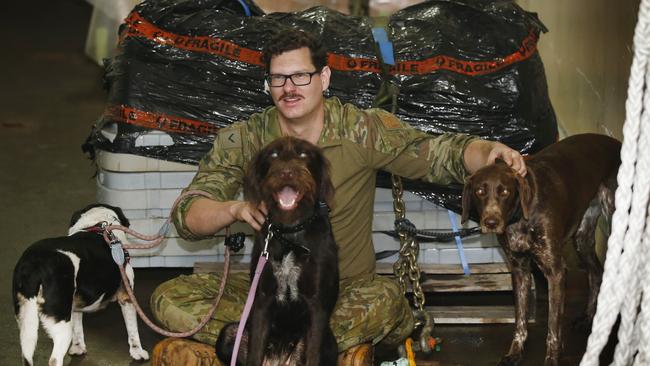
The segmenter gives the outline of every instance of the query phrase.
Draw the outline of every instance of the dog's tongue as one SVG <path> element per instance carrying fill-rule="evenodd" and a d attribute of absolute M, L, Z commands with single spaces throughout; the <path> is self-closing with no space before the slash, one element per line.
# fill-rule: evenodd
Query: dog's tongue
<path fill-rule="evenodd" d="M 299 198 L 299 193 L 292 188 L 286 185 L 281 191 L 277 193 L 277 197 L 276 198 L 278 202 L 280 209 L 285 210 L 293 210 L 297 205 Z"/>

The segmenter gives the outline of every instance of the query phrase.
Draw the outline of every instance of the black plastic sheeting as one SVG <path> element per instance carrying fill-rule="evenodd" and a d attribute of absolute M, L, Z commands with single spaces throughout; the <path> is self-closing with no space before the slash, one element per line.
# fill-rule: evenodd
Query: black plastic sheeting
<path fill-rule="evenodd" d="M 548 96 L 544 69 L 539 54 L 535 52 L 530 58 L 506 68 L 481 75 L 467 75 L 459 72 L 443 70 L 419 75 L 397 75 L 395 83 L 400 87 L 397 116 L 417 128 L 431 133 L 454 132 L 464 132 L 506 142 L 512 147 L 526 153 L 537 150 L 555 140 L 557 132 L 554 114 Z M 390 37 L 394 45 L 396 60 L 416 60 L 433 58 L 439 55 L 450 56 L 459 60 L 490 61 L 521 52 L 522 41 L 532 33 L 537 37 L 544 27 L 534 15 L 525 12 L 513 3 L 502 1 L 495 2 L 474 0 L 467 5 L 460 1 L 439 1 L 423 3 L 398 12 L 391 17 L 389 25 Z M 455 70 L 466 71 L 461 63 L 451 61 L 450 67 Z"/>
<path fill-rule="evenodd" d="M 225 127 L 273 104 L 271 98 L 263 92 L 264 69 L 260 66 L 205 52 L 197 52 L 163 43 L 147 37 L 132 36 L 124 37 L 128 26 L 121 27 L 122 40 L 119 46 L 118 55 L 106 62 L 105 82 L 109 92 L 107 104 L 110 108 L 125 106 L 135 110 L 205 122 L 217 128 Z M 161 29 L 176 35 L 187 35 L 188 39 L 202 36 L 221 39 L 260 52 L 269 37 L 283 27 L 297 27 L 321 36 L 327 49 L 350 57 L 375 58 L 375 46 L 369 19 L 348 16 L 323 7 L 316 7 L 297 13 L 275 13 L 263 16 L 245 16 L 222 10 L 223 1 L 166 1 L 146 1 L 135 8 L 134 12 Z M 178 133 L 169 133 L 175 143 L 167 146 L 136 146 L 137 137 L 151 130 L 137 124 L 123 123 L 111 113 L 106 113 L 100 119 L 89 138 L 87 148 L 127 153 L 186 163 L 196 164 L 212 145 L 215 135 Z M 328 95 L 335 95 L 345 102 L 353 102 L 363 107 L 370 107 L 381 82 L 378 74 L 371 72 L 346 72 L 334 71 Z M 117 122 L 117 137 L 112 141 L 101 133 L 102 127 Z M 181 39 L 179 43 L 187 45 L 189 41 Z"/>
<path fill-rule="evenodd" d="M 420 75 L 396 75 L 393 81 L 399 88 L 397 115 L 415 128 L 435 134 L 446 132 L 463 132 L 502 142 L 526 154 L 533 153 L 557 140 L 557 122 L 548 94 L 544 67 L 539 55 L 536 51 L 526 59 L 496 71 L 477 75 L 467 75 L 457 71 L 441 70 Z M 389 19 L 389 36 L 394 45 L 396 61 L 427 59 L 441 55 L 459 60 L 492 61 L 524 52 L 522 42 L 531 35 L 536 38 L 546 29 L 535 14 L 526 12 L 512 2 L 502 1 L 473 0 L 469 1 L 435 1 L 422 3 L 399 11 Z M 461 186 L 442 187 L 420 182 L 405 181 L 404 188 L 459 213 Z M 380 186 L 388 186 L 391 177 L 382 173 L 378 181 Z M 453 70 L 462 69 L 462 63 L 446 61 Z"/>
<path fill-rule="evenodd" d="M 217 130 L 263 109 L 273 103 L 263 90 L 264 69 L 261 65 L 243 57 L 230 57 L 229 52 L 236 53 L 232 46 L 259 52 L 269 37 L 283 27 L 296 27 L 320 35 L 329 53 L 357 60 L 364 59 L 378 63 L 378 48 L 373 38 L 371 19 L 348 16 L 323 7 L 316 7 L 301 12 L 265 14 L 251 1 L 183 0 L 143 1 L 132 12 L 142 20 L 128 22 L 121 27 L 118 55 L 106 62 L 105 82 L 109 92 L 106 112 L 95 125 L 84 147 L 93 157 L 94 149 L 133 154 L 166 160 L 195 164 L 210 149 Z M 429 1 L 402 10 L 391 17 L 387 29 L 397 63 L 388 74 L 377 69 L 343 71 L 334 67 L 328 94 L 364 108 L 371 107 L 383 80 L 399 88 L 396 115 L 416 128 L 434 134 L 445 132 L 469 133 L 501 141 L 525 153 L 532 153 L 556 140 L 557 132 L 555 116 L 548 97 L 543 65 L 532 43 L 532 53 L 510 64 L 504 62 L 514 56 L 525 54 L 525 39 L 536 38 L 545 29 L 534 14 L 525 12 L 512 2 L 479 0 L 468 1 Z M 459 211 L 460 186 L 441 187 L 429 184 L 407 181 L 404 187 L 442 206 Z M 166 146 L 135 146 L 138 137 L 166 124 L 178 127 L 166 130 L 174 143 Z M 432 59 L 437 66 L 448 66 L 422 72 L 424 61 Z M 133 111 L 150 115 L 149 124 L 139 123 Z M 379 174 L 378 186 L 390 187 L 390 178 L 385 174 Z M 179 129 L 183 121 L 197 121 L 202 127 Z M 113 137 L 100 132 L 106 126 L 117 127 Z M 143 23 L 151 23 L 150 34 L 143 30 Z M 420 69 L 408 66 L 408 62 L 419 63 Z M 223 51 L 220 55 L 209 51 L 211 47 Z M 483 65 L 501 65 L 490 71 Z M 247 18 L 242 1 L 252 14 Z M 210 43 L 205 39 L 228 43 Z M 168 123 L 176 117 L 180 122 Z"/>

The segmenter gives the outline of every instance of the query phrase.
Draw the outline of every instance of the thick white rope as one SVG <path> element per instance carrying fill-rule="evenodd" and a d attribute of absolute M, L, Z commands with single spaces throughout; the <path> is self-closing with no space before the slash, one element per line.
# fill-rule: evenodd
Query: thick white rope
<path fill-rule="evenodd" d="M 633 365 L 636 366 L 646 365 L 650 364 L 649 352 L 650 350 L 650 334 L 648 326 L 650 325 L 650 281 L 646 281 L 650 272 L 650 266 L 646 265 L 640 267 L 639 278 L 645 278 L 646 280 L 642 280 L 640 285 L 643 290 L 641 305 L 637 327 L 635 327 L 635 347 L 632 349 L 637 349 L 638 353 L 635 358 Z M 649 259 L 650 256 L 647 249 L 650 244 L 650 225 L 646 225 L 646 227 L 641 244 L 645 252 L 645 260 Z"/>
<path fill-rule="evenodd" d="M 621 322 L 618 334 L 618 342 L 615 353 L 614 364 L 627 366 L 633 363 L 631 361 L 638 347 L 638 330 L 636 331 L 638 312 L 642 294 L 641 282 L 639 276 L 645 264 L 644 253 L 641 242 L 643 237 L 647 212 L 648 186 L 647 180 L 648 166 L 648 135 L 648 128 L 640 128 L 637 153 L 636 168 L 636 174 L 633 180 L 632 207 L 628 222 L 628 228 L 624 240 L 624 250 L 628 256 L 629 260 L 623 262 L 622 275 L 621 279 L 627 288 L 623 296 L 621 315 Z M 650 124 L 649 109 L 644 107 L 641 119 L 641 126 Z M 644 93 L 644 106 L 650 106 L 650 93 Z M 650 74 L 646 68 L 646 85 L 650 85 Z M 645 155 L 640 153 L 646 151 Z"/>
<path fill-rule="evenodd" d="M 650 259 L 648 248 L 650 244 L 650 229 L 648 223 L 648 200 L 650 193 L 650 91 L 645 91 L 650 85 L 650 54 L 650 0 L 642 0 L 639 9 L 638 19 L 634 37 L 634 56 L 630 74 L 626 107 L 626 118 L 623 130 L 624 139 L 621 154 L 622 163 L 618 173 L 618 188 L 615 196 L 616 204 L 605 264 L 605 271 L 598 299 L 598 305 L 586 351 L 580 364 L 582 366 L 598 365 L 600 353 L 608 341 L 613 326 L 620 313 L 621 319 L 613 365 L 648 365 L 650 350 L 650 288 L 647 277 L 650 272 L 647 267 Z"/>
<path fill-rule="evenodd" d="M 639 286 L 643 290 L 637 322 L 635 325 L 634 340 L 632 352 L 639 351 L 634 357 L 634 366 L 643 366 L 650 365 L 650 281 L 647 280 L 650 273 L 650 266 L 647 264 L 650 259 L 650 212 L 646 218 L 646 224 L 641 243 L 642 250 L 641 267 L 638 274 L 639 280 Z"/>

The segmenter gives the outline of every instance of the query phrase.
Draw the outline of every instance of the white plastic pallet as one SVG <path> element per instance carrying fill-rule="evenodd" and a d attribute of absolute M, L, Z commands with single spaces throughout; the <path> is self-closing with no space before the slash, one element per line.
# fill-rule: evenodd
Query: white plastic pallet
<path fill-rule="evenodd" d="M 157 202 L 163 200 L 172 195 L 177 196 L 181 190 L 189 185 L 196 171 L 182 171 L 174 172 L 158 171 L 144 172 L 140 171 L 134 172 L 118 172 L 100 168 L 97 175 L 98 189 L 102 192 L 102 196 L 115 201 L 119 200 L 116 196 L 130 195 L 128 199 L 132 206 L 155 208 L 161 208 L 156 206 L 147 205 L 144 199 L 153 199 Z M 376 212 L 393 211 L 393 201 L 391 189 L 376 188 L 374 209 Z M 436 205 L 410 192 L 404 192 L 403 197 L 407 210 L 435 209 Z M 130 209 L 135 207 L 128 207 L 122 206 L 122 208 Z M 445 215 L 447 210 L 441 210 Z M 131 191 L 128 194 L 122 191 Z M 136 195 L 142 198 L 135 198 Z"/>
<path fill-rule="evenodd" d="M 173 204 L 177 197 L 181 194 L 182 188 L 140 189 L 114 189 L 106 187 L 98 179 L 97 184 L 97 197 L 98 201 L 120 207 L 124 210 L 136 210 L 149 209 L 162 210 L 169 209 Z M 377 190 L 374 207 L 375 212 L 381 212 L 392 211 L 393 200 L 389 189 L 377 188 Z M 429 202 L 409 192 L 405 192 L 403 198 L 407 212 L 410 211 L 422 211 L 423 208 L 429 208 L 436 205 L 429 205 Z M 391 197 L 389 201 L 387 197 Z"/>
<path fill-rule="evenodd" d="M 216 261 L 223 261 L 225 252 L 224 239 L 224 232 L 220 233 L 213 239 L 197 241 L 187 241 L 179 237 L 176 231 L 172 226 L 165 240 L 158 247 L 150 249 L 134 249 L 130 251 L 131 256 L 138 261 L 133 262 L 135 267 L 152 265 L 161 266 L 174 266 L 191 267 L 198 256 L 203 261 L 211 260 Z M 504 261 L 500 248 L 493 235 L 481 235 L 463 239 L 464 252 L 468 263 L 472 264 L 489 263 L 500 263 Z M 449 243 L 420 243 L 419 261 L 423 263 L 438 264 L 460 264 L 457 248 L 454 242 Z M 397 251 L 400 245 L 399 240 L 380 232 L 393 229 L 389 226 L 381 226 L 381 221 L 373 224 L 373 241 L 375 252 L 392 251 Z M 158 219 L 131 219 L 131 229 L 144 234 L 152 234 L 158 231 L 166 219 Z M 232 232 L 243 231 L 247 236 L 245 247 L 235 256 L 242 262 L 249 262 L 252 249 L 252 230 L 246 225 L 239 223 L 232 226 Z M 398 257 L 397 253 L 390 256 L 380 259 L 379 262 L 393 263 Z M 158 262 L 140 259 L 144 257 L 163 257 L 171 259 Z M 138 243 L 137 239 L 127 236 L 128 243 Z M 407 216 L 419 216 L 417 211 Z M 383 217 L 390 213 L 382 213 Z"/>
<path fill-rule="evenodd" d="M 125 173 L 115 172 L 98 169 L 97 181 L 103 186 L 110 189 L 123 190 L 161 189 L 181 189 L 188 186 L 195 174 L 195 171 L 161 172 L 155 171 L 147 172 Z"/>
<path fill-rule="evenodd" d="M 215 249 L 219 240 L 223 239 L 225 233 L 221 232 L 216 235 L 216 239 L 205 240 L 192 242 L 183 240 L 177 233 L 175 229 L 172 225 L 165 241 L 158 249 L 139 250 L 139 252 L 145 255 L 154 254 L 159 254 L 180 255 L 187 251 L 193 252 L 202 250 L 209 251 L 216 251 L 217 254 L 224 254 L 223 250 L 219 248 Z M 399 249 L 399 240 L 383 233 L 380 231 L 387 230 L 392 230 L 392 228 L 382 228 L 379 230 L 373 230 L 373 239 L 374 247 L 376 252 L 395 250 Z M 139 233 L 148 234 L 153 234 L 157 232 L 164 223 L 166 219 L 139 219 L 131 220 L 131 228 Z M 475 236 L 463 239 L 463 246 L 467 249 L 490 249 L 496 247 L 493 242 L 494 236 Z M 434 250 L 438 251 L 455 250 L 456 248 L 455 242 L 447 243 L 420 243 L 421 251 L 427 251 Z M 254 234 L 251 228 L 243 223 L 238 223 L 231 226 L 231 232 L 243 232 L 249 239 Z M 127 235 L 127 239 L 131 242 L 137 242 L 139 239 Z M 244 250 L 244 254 L 251 254 L 250 247 L 247 246 Z M 206 251 L 199 254 L 209 254 Z M 491 257 L 485 262 L 491 262 Z"/>
<path fill-rule="evenodd" d="M 133 229 L 144 234 L 155 234 L 169 214 L 171 205 L 180 194 L 182 189 L 190 183 L 196 171 L 196 166 L 171 162 L 127 154 L 121 154 L 98 151 L 97 201 L 120 207 L 131 221 Z M 192 267 L 196 261 L 224 261 L 223 235 L 218 235 L 213 239 L 194 242 L 183 240 L 173 228 L 159 248 L 144 250 L 131 250 L 132 264 L 136 267 Z M 373 242 L 376 252 L 399 250 L 399 240 L 380 232 L 394 230 L 393 197 L 390 189 L 378 188 L 375 195 L 373 222 Z M 404 192 L 403 198 L 407 212 L 407 218 L 419 229 L 451 229 L 447 210 L 436 205 L 410 192 Z M 503 254 L 494 236 L 482 235 L 463 239 L 466 258 L 469 264 L 503 262 Z M 442 264 L 460 264 L 455 242 L 443 243 L 420 243 L 419 261 L 423 263 Z M 241 224 L 239 228 L 234 227 L 232 232 L 243 231 L 248 235 L 245 248 L 239 253 L 233 256 L 235 261 L 249 262 L 252 244 L 250 229 Z M 165 138 L 163 134 L 150 133 L 141 143 L 158 144 Z M 394 262 L 398 254 L 380 260 L 380 262 Z M 470 222 L 465 227 L 473 227 L 476 223 Z"/>
<path fill-rule="evenodd" d="M 190 241 L 180 238 L 173 225 L 172 225 L 164 240 L 157 247 L 149 249 L 133 249 L 129 250 L 132 266 L 137 268 L 144 267 L 192 267 L 196 261 L 210 261 L 223 262 L 225 258 L 225 231 L 219 232 L 214 238 L 196 241 Z M 249 263 L 251 259 L 252 241 L 252 231 L 246 224 L 238 223 L 231 226 L 232 233 L 242 231 L 247 235 L 244 248 L 238 252 L 231 255 L 231 260 L 235 263 Z M 157 233 L 166 220 L 162 218 L 156 219 L 130 219 L 131 228 L 137 232 L 148 235 Z M 127 243 L 132 244 L 138 244 L 140 240 L 127 234 Z"/>
<path fill-rule="evenodd" d="M 189 164 L 185 164 L 146 157 L 131 154 L 117 153 L 113 153 L 101 150 L 98 150 L 96 160 L 98 167 L 104 170 L 118 172 L 196 172 L 197 166 Z"/>

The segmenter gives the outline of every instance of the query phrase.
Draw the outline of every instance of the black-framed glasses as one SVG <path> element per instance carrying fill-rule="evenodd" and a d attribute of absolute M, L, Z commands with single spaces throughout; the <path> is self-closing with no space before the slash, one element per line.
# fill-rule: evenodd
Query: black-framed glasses
<path fill-rule="evenodd" d="M 303 72 L 295 73 L 290 75 L 276 74 L 269 74 L 266 78 L 268 82 L 271 87 L 281 87 L 285 85 L 287 78 L 290 78 L 292 83 L 296 86 L 301 86 L 310 85 L 313 75 L 320 73 L 320 70 L 312 72 Z"/>

